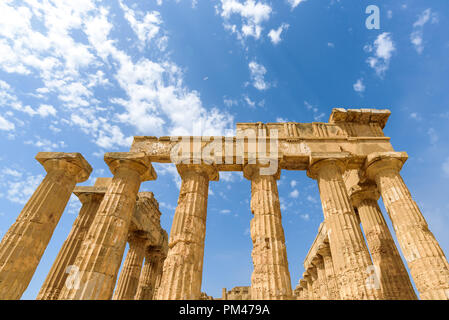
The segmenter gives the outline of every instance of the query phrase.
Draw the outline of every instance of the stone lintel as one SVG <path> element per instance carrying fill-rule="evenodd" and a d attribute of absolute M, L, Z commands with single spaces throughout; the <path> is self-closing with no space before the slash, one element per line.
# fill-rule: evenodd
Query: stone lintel
<path fill-rule="evenodd" d="M 79 172 L 77 175 L 77 182 L 83 182 L 87 180 L 89 176 L 92 171 L 92 168 L 85 158 L 79 153 L 52 152 L 39 152 L 34 158 L 44 167 L 47 172 L 51 169 L 51 165 L 47 165 L 50 164 L 49 160 L 61 160 L 71 164 L 79 168 Z"/>
<path fill-rule="evenodd" d="M 387 122 L 390 115 L 391 115 L 391 111 L 387 109 L 353 109 L 337 108 L 333 108 L 328 122 L 331 123 L 350 122 L 363 124 L 374 123 L 378 123 L 383 130 Z"/>
<path fill-rule="evenodd" d="M 148 157 L 145 153 L 141 152 L 110 152 L 104 154 L 104 160 L 110 168 L 111 172 L 115 174 L 116 170 L 123 165 L 131 166 L 140 173 L 140 178 L 142 182 L 145 181 L 154 180 L 158 177 Z"/>

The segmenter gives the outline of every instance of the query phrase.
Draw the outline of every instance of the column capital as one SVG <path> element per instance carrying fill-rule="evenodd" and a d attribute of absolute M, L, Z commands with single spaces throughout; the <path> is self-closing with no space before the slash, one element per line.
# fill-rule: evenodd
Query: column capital
<path fill-rule="evenodd" d="M 202 175 L 206 175 L 209 181 L 219 181 L 219 172 L 215 165 L 209 164 L 179 164 L 177 165 L 176 165 L 179 175 L 180 173 L 181 178 L 183 178 L 189 174 L 194 173 Z"/>
<path fill-rule="evenodd" d="M 309 274 L 312 279 L 317 277 L 317 269 L 315 265 L 311 264 L 307 267 L 307 273 Z"/>
<path fill-rule="evenodd" d="M 118 169 L 125 167 L 129 168 L 139 173 L 141 181 L 145 181 L 154 180 L 158 177 L 149 159 L 144 152 L 110 152 L 104 154 L 104 160 L 109 167 L 112 173 L 115 174 Z"/>
<path fill-rule="evenodd" d="M 80 153 L 49 152 L 39 152 L 35 158 L 45 169 L 47 173 L 54 170 L 58 169 L 62 169 L 72 175 L 76 177 L 76 181 L 77 183 L 86 181 L 90 175 L 92 171 L 92 167 L 90 165 Z"/>
<path fill-rule="evenodd" d="M 319 172 L 329 166 L 335 166 L 339 169 L 342 174 L 345 172 L 350 155 L 350 153 L 346 152 L 312 152 L 309 157 L 309 167 L 307 171 L 307 175 L 313 179 L 317 179 Z"/>
<path fill-rule="evenodd" d="M 377 202 L 377 201 L 380 197 L 380 193 L 376 185 L 372 183 L 362 183 L 351 187 L 348 191 L 348 192 L 350 199 L 352 205 L 356 208 L 359 206 L 362 201 L 367 200 L 372 200 Z"/>
<path fill-rule="evenodd" d="M 319 264 L 323 263 L 323 257 L 320 255 L 318 254 L 314 256 L 311 261 L 312 265 L 316 268 L 317 268 Z"/>
<path fill-rule="evenodd" d="M 405 162 L 408 158 L 407 152 L 375 152 L 368 155 L 365 161 L 364 170 L 365 168 L 366 175 L 370 180 L 375 180 L 376 175 L 380 172 L 384 170 L 389 170 L 393 169 L 399 172 Z"/>
<path fill-rule="evenodd" d="M 274 176 L 275 179 L 278 180 L 280 179 L 281 171 L 280 167 L 278 165 L 277 171 L 270 175 L 266 174 L 267 175 L 261 174 L 261 169 L 265 167 L 268 167 L 268 165 L 256 164 L 245 164 L 243 167 L 243 177 L 249 180 L 252 180 L 260 176 L 260 177 L 267 176 Z"/>
<path fill-rule="evenodd" d="M 304 271 L 306 272 L 303 272 L 302 276 L 305 281 L 307 282 L 311 280 L 311 275 L 310 275 L 308 270 Z"/>
<path fill-rule="evenodd" d="M 331 256 L 330 245 L 327 243 L 323 243 L 318 246 L 317 253 L 324 258 L 324 257 Z"/>

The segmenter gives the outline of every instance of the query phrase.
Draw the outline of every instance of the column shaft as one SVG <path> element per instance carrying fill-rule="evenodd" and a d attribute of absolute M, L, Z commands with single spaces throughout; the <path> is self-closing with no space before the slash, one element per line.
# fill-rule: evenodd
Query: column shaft
<path fill-rule="evenodd" d="M 92 169 L 80 154 L 49 153 L 41 152 L 35 158 L 42 163 L 48 173 L 26 204 L 15 222 L 6 233 L 0 245 L 0 300 L 13 299 L 19 299 L 27 287 L 33 275 L 57 225 L 71 195 L 76 183 L 86 180 Z"/>
<path fill-rule="evenodd" d="M 74 281 L 73 285 L 65 286 L 60 295 L 60 299 L 68 299 L 107 300 L 111 299 L 126 245 L 130 223 L 135 208 L 137 195 L 141 181 L 155 179 L 155 174 L 145 154 L 141 153 L 106 153 L 105 159 L 114 175 L 98 211 L 76 258 L 73 271 L 69 276 Z"/>
<path fill-rule="evenodd" d="M 427 300 L 442 299 L 446 300 L 449 299 L 449 266 L 446 258 L 442 250 L 434 236 L 429 229 L 426 221 L 399 173 L 401 162 L 393 158 L 376 161 L 367 168 L 369 176 L 374 178 L 381 194 L 386 208 L 392 222 L 399 244 L 407 262 L 412 276 L 421 299 Z"/>
<path fill-rule="evenodd" d="M 141 273 L 145 250 L 146 239 L 141 238 L 138 236 L 130 234 L 128 244 L 129 242 L 129 249 L 124 262 L 117 284 L 112 300 L 134 300 L 135 295 L 138 287 L 139 279 Z"/>
<path fill-rule="evenodd" d="M 260 175 L 257 167 L 251 169 L 251 173 L 246 171 L 245 176 L 251 180 L 251 210 L 254 216 L 250 224 L 251 236 L 253 244 L 252 256 L 254 267 L 251 279 L 251 298 L 256 300 L 261 299 L 291 299 L 293 294 L 288 266 L 287 256 L 284 233 L 282 225 L 281 216 L 280 205 L 276 180 L 275 175 Z"/>
<path fill-rule="evenodd" d="M 165 257 L 159 250 L 151 250 L 147 252 L 145 257 L 145 261 L 141 276 L 140 276 L 138 288 L 135 296 L 135 300 L 153 300 L 155 296 L 157 289 L 160 285 L 162 274 L 162 269 Z"/>
<path fill-rule="evenodd" d="M 340 299 L 340 295 L 338 285 L 337 283 L 333 265 L 332 257 L 330 252 L 330 248 L 328 244 L 326 244 L 319 252 L 321 256 L 322 254 L 326 278 L 329 296 L 328 297 L 329 300 L 338 300 Z"/>
<path fill-rule="evenodd" d="M 71 267 L 74 263 L 77 255 L 81 247 L 82 242 L 85 238 L 88 230 L 92 223 L 96 213 L 105 194 L 89 193 L 85 193 L 78 196 L 82 202 L 82 206 L 78 216 L 75 220 L 68 236 L 58 254 L 37 297 L 38 300 L 57 300 L 61 291 L 64 286 Z"/>
<path fill-rule="evenodd" d="M 388 300 L 413 300 L 417 299 L 412 285 L 407 272 L 395 244 L 390 232 L 378 205 L 376 200 L 372 199 L 366 199 L 359 202 L 357 207 L 361 222 L 374 265 L 378 267 L 380 284 L 384 293 L 384 298 Z"/>
<path fill-rule="evenodd" d="M 324 159 L 315 163 L 309 170 L 309 175 L 317 178 L 323 210 L 326 227 L 328 231 L 329 240 L 337 282 L 340 289 L 340 297 L 343 299 L 355 300 L 370 299 L 381 299 L 382 297 L 380 290 L 376 290 L 366 285 L 366 280 L 369 275 L 368 270 L 372 263 L 363 235 L 353 208 L 349 201 L 347 191 L 342 178 L 342 173 L 344 169 L 344 164 L 340 160 Z"/>
<path fill-rule="evenodd" d="M 158 300 L 166 300 L 199 299 L 201 295 L 201 289 L 204 249 L 204 244 L 206 228 L 207 203 L 210 175 L 207 170 L 212 170 L 205 166 L 186 165 L 186 167 L 182 166 L 177 166 L 182 178 L 181 189 L 169 239 L 169 250 L 163 266 L 163 273 L 161 283 L 156 296 Z"/>

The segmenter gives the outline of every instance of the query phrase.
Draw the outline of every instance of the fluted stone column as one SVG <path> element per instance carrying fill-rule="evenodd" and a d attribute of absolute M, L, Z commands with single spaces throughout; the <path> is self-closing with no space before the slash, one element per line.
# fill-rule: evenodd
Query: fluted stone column
<path fill-rule="evenodd" d="M 399 172 L 408 155 L 404 152 L 386 152 L 384 153 L 373 153 L 368 156 L 366 162 L 366 173 L 369 178 L 376 182 L 391 220 L 400 246 L 409 267 L 410 272 L 422 300 L 442 299 L 449 300 L 449 266 L 446 258 L 440 246 L 432 233 L 429 229 L 426 221 L 416 203 L 413 199 Z"/>
<path fill-rule="evenodd" d="M 307 270 L 308 274 L 310 275 L 313 293 L 314 300 L 321 300 L 320 291 L 320 285 L 318 279 L 318 275 L 316 267 L 314 265 L 310 265 L 308 269 Z"/>
<path fill-rule="evenodd" d="M 48 173 L 26 204 L 15 222 L 6 233 L 0 245 L 0 300 L 13 299 L 19 299 L 27 287 L 33 275 L 57 225 L 71 195 L 76 183 L 86 181 L 92 170 L 90 166 L 80 153 L 39 152 L 36 157 Z"/>
<path fill-rule="evenodd" d="M 321 255 L 323 259 L 324 268 L 325 270 L 326 280 L 328 291 L 328 300 L 339 300 L 340 298 L 339 290 L 336 279 L 330 249 L 329 243 L 322 243 L 318 248 L 317 253 Z"/>
<path fill-rule="evenodd" d="M 107 300 L 111 299 L 125 248 L 131 219 L 134 212 L 138 190 L 142 181 L 152 180 L 156 179 L 156 174 L 147 157 L 144 153 L 127 152 L 122 153 L 106 153 L 104 158 L 114 176 L 85 239 L 82 244 L 81 249 L 76 258 L 74 272 L 68 275 L 73 281 L 73 285 L 66 285 L 60 295 L 60 299 L 80 299 Z"/>
<path fill-rule="evenodd" d="M 107 186 L 110 182 L 111 178 L 98 178 L 93 187 L 86 186 L 76 187 L 73 192 L 78 197 L 82 204 L 82 206 L 78 216 L 75 220 L 68 236 L 58 254 L 37 297 L 37 300 L 57 300 L 61 291 L 64 286 L 71 267 L 74 263 L 77 255 L 81 247 L 82 242 L 85 238 L 88 230 L 92 223 L 103 198 L 107 190 Z"/>
<path fill-rule="evenodd" d="M 349 191 L 352 204 L 357 209 L 365 235 L 368 247 L 370 251 L 374 265 L 377 266 L 379 274 L 379 284 L 385 299 L 390 300 L 416 300 L 417 298 L 405 267 L 400 256 L 382 213 L 377 202 L 380 196 L 376 186 L 371 184 L 360 184 L 352 187 Z"/>
<path fill-rule="evenodd" d="M 302 294 L 301 296 L 302 300 L 308 300 L 308 285 L 306 280 L 302 279 L 299 282 L 299 284 L 302 289 Z"/>
<path fill-rule="evenodd" d="M 344 172 L 348 155 L 341 153 L 330 154 L 332 153 L 320 154 L 312 154 L 310 161 L 310 166 L 307 172 L 308 176 L 316 179 L 318 183 L 326 227 L 328 231 L 328 236 L 333 259 L 333 263 L 338 285 L 340 289 L 340 295 L 342 299 L 356 300 L 369 299 L 382 299 L 382 293 L 367 285 L 366 281 L 369 276 L 369 271 L 372 264 L 368 249 L 365 243 L 363 235 L 353 208 L 350 203 L 346 188 L 342 178 L 342 173 Z"/>
<path fill-rule="evenodd" d="M 279 198 L 276 180 L 280 178 L 280 171 L 274 175 L 260 175 L 260 168 L 256 165 L 246 165 L 244 169 L 244 177 L 251 180 L 251 210 L 254 215 L 250 226 L 253 245 L 252 256 L 254 267 L 251 279 L 251 298 L 255 300 L 262 299 L 292 299 L 292 290 L 287 258 L 284 233 L 281 220 L 281 215 Z"/>
<path fill-rule="evenodd" d="M 141 274 L 143 261 L 145 252 L 145 245 L 148 240 L 136 233 L 130 233 L 128 237 L 129 249 L 124 262 L 112 300 L 134 300 L 135 295 L 138 287 L 139 279 Z"/>
<path fill-rule="evenodd" d="M 330 300 L 330 296 L 328 288 L 327 279 L 326 273 L 324 265 L 324 260 L 322 256 L 318 254 L 317 254 L 313 260 L 312 261 L 313 265 L 316 267 L 318 279 L 319 293 L 320 300 Z"/>
<path fill-rule="evenodd" d="M 311 275 L 309 274 L 307 270 L 303 273 L 303 279 L 306 281 L 307 285 L 307 300 L 315 300 L 316 298 L 314 295 L 314 289 L 313 291 L 312 280 Z"/>
<path fill-rule="evenodd" d="M 172 225 L 169 242 L 169 250 L 163 266 L 163 273 L 160 287 L 158 288 L 156 296 L 157 300 L 166 300 L 199 299 L 201 295 L 201 289 L 204 249 L 204 244 L 206 228 L 207 205 L 209 181 L 218 181 L 219 177 L 218 172 L 213 165 L 179 164 L 177 168 L 182 180 L 181 188 L 178 203 Z"/>
<path fill-rule="evenodd" d="M 158 248 L 149 247 L 146 252 L 144 267 L 143 267 L 141 276 L 140 276 L 138 288 L 135 296 L 135 300 L 153 300 L 158 287 L 159 287 L 162 275 L 162 270 L 164 262 L 167 254 L 163 252 Z"/>

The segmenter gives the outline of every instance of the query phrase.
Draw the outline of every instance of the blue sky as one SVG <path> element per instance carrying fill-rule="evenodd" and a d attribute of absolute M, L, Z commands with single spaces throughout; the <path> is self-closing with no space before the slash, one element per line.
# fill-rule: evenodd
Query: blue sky
<path fill-rule="evenodd" d="M 282 0 L 278 1 L 222 0 L 95 1 L 91 0 L 63 1 L 18 1 L 2 0 L 0 4 L 0 145 L 3 151 L 0 155 L 0 237 L 5 233 L 46 173 L 34 158 L 38 151 L 81 152 L 94 169 L 90 179 L 82 185 L 92 185 L 96 177 L 111 176 L 102 155 L 110 151 L 128 151 L 134 135 L 232 135 L 236 122 L 262 122 L 289 121 L 302 122 L 327 121 L 333 107 L 365 107 L 388 108 L 393 112 L 384 131 L 397 151 L 407 151 L 410 157 L 401 173 L 444 251 L 449 252 L 448 216 L 449 162 L 448 134 L 449 108 L 449 3 L 443 0 L 417 1 Z M 222 287 L 249 285 L 252 268 L 249 223 L 251 216 L 249 205 L 250 183 L 239 173 L 226 174 L 210 185 L 203 279 L 203 292 L 220 298 Z M 283 171 L 279 185 L 290 272 L 294 288 L 303 271 L 302 263 L 323 218 L 316 183 L 301 172 Z M 155 164 L 159 180 L 142 183 L 141 191 L 154 191 L 160 204 L 162 226 L 169 232 L 178 196 L 179 179 L 173 166 Z M 23 299 L 34 299 L 80 208 L 78 200 L 72 197 Z M 367 5 L 377 5 L 380 10 L 380 29 L 366 29 Z"/>

